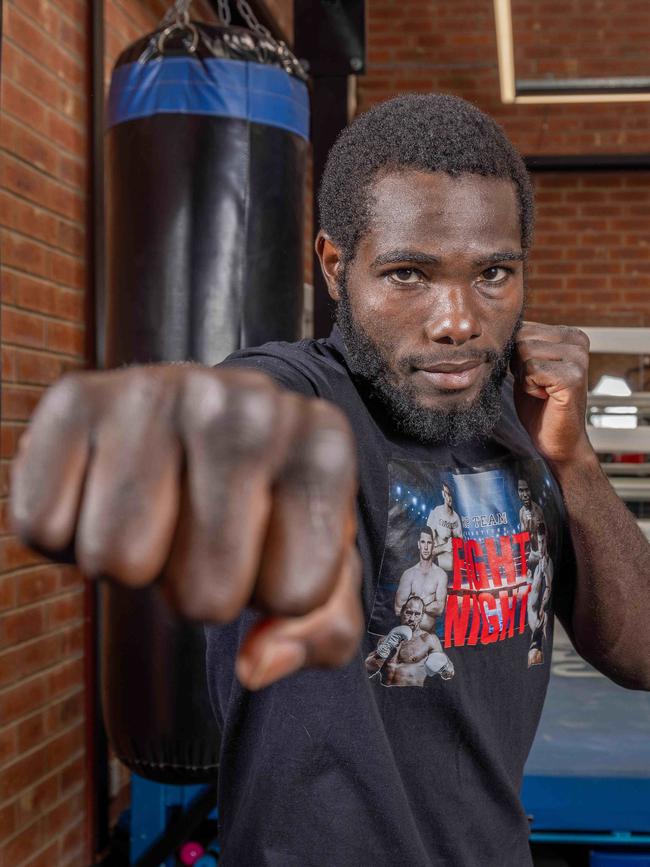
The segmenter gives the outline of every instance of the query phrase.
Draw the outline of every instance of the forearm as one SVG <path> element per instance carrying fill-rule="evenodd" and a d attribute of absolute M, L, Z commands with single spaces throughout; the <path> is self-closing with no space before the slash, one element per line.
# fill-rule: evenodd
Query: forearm
<path fill-rule="evenodd" d="M 590 452 L 582 459 L 552 468 L 560 485 L 567 511 L 569 527 L 576 557 L 577 571 L 575 597 L 568 627 L 581 654 L 589 661 L 614 680 L 628 687 L 650 689 L 650 631 L 647 626 L 647 601 L 650 596 L 650 545 L 639 528 L 634 517 L 621 501 L 600 468 L 596 455 Z"/>
<path fill-rule="evenodd" d="M 368 655 L 365 662 L 367 672 L 371 676 L 380 671 L 386 661 L 386 659 L 379 656 L 376 651 Z"/>

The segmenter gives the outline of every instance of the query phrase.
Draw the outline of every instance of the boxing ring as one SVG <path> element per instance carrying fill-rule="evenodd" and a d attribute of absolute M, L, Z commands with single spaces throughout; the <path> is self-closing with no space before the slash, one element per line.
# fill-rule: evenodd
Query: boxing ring
<path fill-rule="evenodd" d="M 640 854 L 626 856 L 644 860 L 628 861 L 623 853 L 615 863 L 650 863 L 650 693 L 623 689 L 601 675 L 577 655 L 561 625 L 556 621 L 552 670 L 548 694 L 536 738 L 525 769 L 522 798 L 531 826 L 531 842 L 570 843 L 642 849 Z M 641 528 L 650 539 L 650 424 L 650 394 L 644 391 L 618 395 L 589 393 L 589 412 L 592 423 L 596 414 L 619 415 L 627 413 L 636 420 L 628 429 L 589 426 L 589 436 L 616 491 L 636 516 Z M 590 336 L 592 353 L 647 356 L 650 345 L 650 328 L 598 328 L 585 330 Z"/>
<path fill-rule="evenodd" d="M 531 823 L 531 841 L 558 842 L 628 844 L 647 846 L 650 854 L 650 693 L 631 691 L 618 686 L 597 672 L 577 655 L 560 625 L 556 623 L 551 681 L 538 732 L 525 769 L 522 798 Z"/>

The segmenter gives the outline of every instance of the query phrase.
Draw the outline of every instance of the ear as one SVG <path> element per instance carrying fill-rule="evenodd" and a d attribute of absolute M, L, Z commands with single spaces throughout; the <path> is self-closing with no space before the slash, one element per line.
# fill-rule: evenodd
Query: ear
<path fill-rule="evenodd" d="M 328 293 L 333 300 L 338 301 L 340 297 L 338 289 L 338 279 L 343 265 L 343 261 L 341 253 L 339 249 L 321 229 L 316 237 L 315 246 L 316 252 L 320 262 L 323 275 L 328 287 Z"/>

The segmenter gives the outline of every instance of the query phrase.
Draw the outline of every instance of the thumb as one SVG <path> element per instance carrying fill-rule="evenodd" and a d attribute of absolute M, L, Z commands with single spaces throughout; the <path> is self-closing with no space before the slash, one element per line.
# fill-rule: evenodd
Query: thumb
<path fill-rule="evenodd" d="M 361 564 L 356 547 L 351 547 L 343 558 L 333 593 L 323 605 L 306 615 L 298 617 L 267 618 L 255 625 L 243 641 L 236 663 L 236 673 L 243 686 L 251 690 L 258 690 L 306 666 L 335 667 L 349 662 L 357 650 L 363 625 L 363 617 L 360 598 Z"/>

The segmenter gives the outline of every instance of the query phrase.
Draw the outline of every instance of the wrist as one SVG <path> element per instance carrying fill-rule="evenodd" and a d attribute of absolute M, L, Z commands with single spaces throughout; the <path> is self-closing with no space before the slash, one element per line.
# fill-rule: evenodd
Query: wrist
<path fill-rule="evenodd" d="M 565 481 L 577 478 L 585 479 L 602 475 L 599 458 L 586 436 L 585 441 L 578 446 L 570 458 L 561 460 L 547 461 L 555 477 L 560 485 Z"/>

